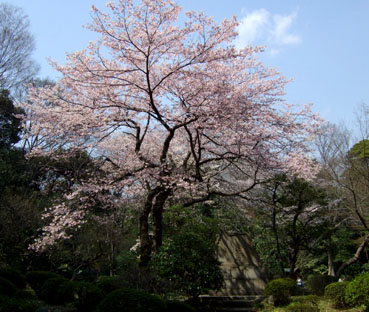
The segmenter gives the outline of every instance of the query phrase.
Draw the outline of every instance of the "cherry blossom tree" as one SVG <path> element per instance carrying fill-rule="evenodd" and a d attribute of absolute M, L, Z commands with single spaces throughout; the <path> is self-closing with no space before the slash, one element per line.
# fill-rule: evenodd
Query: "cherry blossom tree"
<path fill-rule="evenodd" d="M 120 0 L 107 3 L 109 14 L 92 7 L 93 22 L 86 27 L 100 34 L 98 42 L 91 42 L 86 49 L 69 55 L 65 65 L 53 64 L 63 76 L 56 85 L 31 89 L 26 107 L 29 119 L 25 124 L 33 123 L 28 135 L 43 136 L 42 144 L 32 150 L 34 154 L 40 153 L 60 157 L 60 153 L 55 153 L 62 145 L 65 150 L 83 149 L 89 151 L 105 174 L 91 177 L 79 185 L 68 195 L 68 201 L 54 207 L 47 213 L 53 220 L 33 246 L 38 250 L 68 235 L 67 230 L 80 224 L 88 210 L 81 199 L 79 209 L 72 210 L 67 204 L 83 194 L 100 192 L 120 194 L 122 202 L 140 198 L 140 231 L 141 263 L 143 267 L 148 263 L 152 251 L 157 251 L 161 244 L 161 222 L 166 203 L 174 201 L 187 205 L 205 201 L 215 195 L 226 196 L 243 196 L 262 180 L 267 170 L 286 170 L 308 176 L 314 173 L 314 167 L 307 156 L 307 142 L 313 135 L 320 120 L 306 107 L 301 109 L 285 103 L 283 98 L 286 79 L 275 70 L 263 66 L 255 55 L 263 49 L 249 46 L 238 50 L 232 42 L 237 36 L 236 28 L 238 24 L 234 17 L 219 23 L 201 13 L 187 12 L 178 20 L 181 8 L 170 0 L 143 0 L 138 4 L 131 0 Z M 149 236 L 150 216 L 152 220 L 153 236 Z M 59 146 L 55 150 L 49 146 Z"/>

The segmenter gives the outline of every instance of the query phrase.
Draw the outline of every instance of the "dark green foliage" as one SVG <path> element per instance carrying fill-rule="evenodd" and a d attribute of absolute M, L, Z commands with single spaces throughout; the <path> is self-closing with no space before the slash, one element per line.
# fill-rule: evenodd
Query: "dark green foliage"
<path fill-rule="evenodd" d="M 368 160 L 369 158 L 369 140 L 365 139 L 357 143 L 352 147 L 348 153 L 348 156 L 352 158 L 352 159 L 363 160 Z"/>
<path fill-rule="evenodd" d="M 296 302 L 301 303 L 306 303 L 306 302 L 315 304 L 316 305 L 317 305 L 320 299 L 320 297 L 316 295 L 313 295 L 309 294 L 311 295 L 301 296 L 297 296 L 293 297 L 293 302 L 296 303 Z"/>
<path fill-rule="evenodd" d="M 60 275 L 52 272 L 44 271 L 31 271 L 26 274 L 26 279 L 30 286 L 35 292 L 37 296 L 40 296 L 41 292 L 41 290 L 44 284 L 48 279 L 57 278 L 62 278 L 64 277 Z"/>
<path fill-rule="evenodd" d="M 17 290 L 15 285 L 10 281 L 8 279 L 1 277 L 0 278 L 0 295 L 2 296 L 6 296 L 11 297 L 15 295 L 16 291 Z"/>
<path fill-rule="evenodd" d="M 137 254 L 132 252 L 128 249 L 123 249 L 116 257 L 115 261 L 116 265 L 117 273 L 124 284 L 125 284 L 124 288 L 130 288 L 135 289 L 139 287 L 139 279 L 140 281 L 139 275 L 140 275 L 138 263 Z M 135 228 L 132 228 L 131 235 L 134 234 L 134 240 L 127 239 L 126 244 L 128 243 L 131 248 L 136 242 L 136 235 Z"/>
<path fill-rule="evenodd" d="M 39 305 L 35 302 L 18 298 L 11 298 L 0 296 L 0 312 L 33 312 L 38 311 L 38 309 Z"/>
<path fill-rule="evenodd" d="M 166 306 L 163 300 L 156 296 L 146 293 L 146 292 L 129 289 L 119 289 L 114 291 L 104 298 L 100 303 L 97 309 L 97 312 L 110 312 L 114 311 L 119 312 L 162 312 L 166 310 Z"/>
<path fill-rule="evenodd" d="M 12 101 L 9 96 L 9 92 L 6 90 L 0 90 L 0 150 L 5 149 L 9 149 L 12 145 L 16 143 L 20 140 L 19 135 L 21 131 L 21 119 L 16 116 L 18 114 L 23 114 L 24 112 L 23 110 L 14 106 Z"/>
<path fill-rule="evenodd" d="M 68 285 L 66 288 L 63 284 L 68 284 L 69 281 L 64 278 L 58 277 L 54 278 L 51 278 L 47 280 L 46 280 L 41 289 L 40 298 L 41 299 L 50 304 L 60 305 L 64 304 L 68 302 L 72 302 L 74 298 L 73 297 L 73 293 L 71 292 L 67 292 L 66 293 L 65 288 L 69 289 Z"/>
<path fill-rule="evenodd" d="M 127 287 L 125 281 L 123 281 L 120 277 L 100 276 L 96 282 L 96 284 L 103 292 L 106 295 L 110 293 L 115 290 L 122 288 L 126 288 Z"/>
<path fill-rule="evenodd" d="M 307 287 L 311 293 L 319 296 L 323 296 L 325 287 L 329 284 L 338 281 L 335 277 L 327 275 L 318 274 L 314 274 L 308 278 Z"/>
<path fill-rule="evenodd" d="M 213 289 L 217 290 L 221 288 L 223 284 L 223 277 L 219 267 L 220 263 L 216 257 L 216 245 L 205 241 L 201 236 L 196 233 L 187 232 L 175 235 L 172 239 L 168 239 L 163 245 L 158 253 L 153 256 L 152 263 L 153 270 L 162 278 L 170 282 L 170 288 L 178 290 L 187 295 L 194 297 Z"/>
<path fill-rule="evenodd" d="M 6 278 L 7 279 L 13 283 L 18 289 L 22 289 L 26 287 L 26 281 L 24 276 L 18 271 L 12 268 L 8 267 L 3 267 L 5 268 L 0 268 L 0 277 Z"/>
<path fill-rule="evenodd" d="M 70 286 L 74 289 L 75 305 L 79 312 L 88 312 L 93 310 L 99 304 L 103 297 L 103 292 L 96 286 L 90 283 L 86 282 L 71 282 Z M 62 285 L 66 286 L 69 284 L 64 284 Z"/>
<path fill-rule="evenodd" d="M 74 285 L 75 282 L 70 281 L 65 279 L 63 283 L 62 282 L 57 290 L 57 294 L 59 302 L 64 303 L 62 304 L 74 302 L 76 299 L 76 293 Z"/>
<path fill-rule="evenodd" d="M 267 297 L 272 296 L 274 305 L 277 306 L 281 306 L 286 304 L 290 302 L 290 298 L 292 294 L 293 296 L 297 291 L 297 287 L 296 283 L 293 279 L 289 278 L 279 278 L 268 282 L 265 288 L 264 295 Z"/>
<path fill-rule="evenodd" d="M 323 239 L 322 230 L 327 227 L 324 223 L 328 198 L 324 190 L 316 184 L 299 178 L 290 179 L 286 174 L 277 174 L 264 185 L 262 193 L 262 205 L 253 207 L 255 216 L 248 226 L 248 231 L 253 238 L 253 242 L 260 257 L 263 266 L 272 277 L 277 277 L 284 273 L 284 268 L 289 268 L 290 272 L 294 272 L 297 266 L 304 271 L 304 264 L 297 264 L 303 253 L 315 253 L 318 245 L 316 242 Z"/>
<path fill-rule="evenodd" d="M 296 312 L 319 312 L 318 304 L 319 300 L 319 297 L 315 295 L 307 295 L 309 296 L 304 296 L 294 297 L 293 300 L 286 308 L 287 311 Z"/>
<path fill-rule="evenodd" d="M 346 288 L 345 295 L 345 301 L 349 306 L 353 307 L 361 305 L 365 305 L 368 309 L 369 305 L 369 273 L 365 273 L 361 275 L 360 275 L 350 282 L 349 283 Z"/>
<path fill-rule="evenodd" d="M 164 241 L 158 253 L 154 254 L 152 258 L 151 265 L 153 273 L 157 275 L 162 283 L 164 291 L 169 292 L 175 292 L 193 297 L 196 297 L 211 290 L 219 290 L 223 285 L 223 277 L 220 268 L 220 263 L 217 258 L 216 254 L 217 250 L 216 238 L 219 231 L 218 222 L 215 218 L 203 216 L 196 208 L 188 209 L 178 206 L 173 206 L 166 213 L 164 223 L 166 226 L 165 230 L 169 235 Z"/>
<path fill-rule="evenodd" d="M 180 301 L 168 301 L 167 304 L 167 312 L 196 312 L 196 309 L 194 308 L 190 305 Z"/>
<path fill-rule="evenodd" d="M 341 308 L 345 308 L 347 305 L 345 301 L 345 295 L 346 287 L 348 286 L 349 282 L 337 282 L 329 284 L 325 288 L 325 289 L 324 293 L 325 297 L 333 301 L 334 307 L 339 309 Z"/>
<path fill-rule="evenodd" d="M 50 304 L 58 305 L 62 305 L 68 303 L 73 303 L 79 312 L 88 312 L 93 310 L 99 303 L 103 299 L 103 294 L 102 290 L 98 287 L 88 282 L 70 281 L 64 278 L 56 277 L 58 278 L 51 278 L 45 281 L 41 290 L 40 299 L 41 299 Z"/>
<path fill-rule="evenodd" d="M 320 311 L 318 306 L 314 304 L 306 302 L 302 303 L 298 302 L 292 302 L 286 308 L 285 307 L 286 311 L 293 312 L 318 312 Z"/>

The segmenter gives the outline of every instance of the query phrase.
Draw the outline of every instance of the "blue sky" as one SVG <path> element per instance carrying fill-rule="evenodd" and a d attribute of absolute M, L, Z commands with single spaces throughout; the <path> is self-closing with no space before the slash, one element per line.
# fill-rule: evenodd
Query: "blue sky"
<path fill-rule="evenodd" d="M 268 66 L 277 68 L 284 76 L 295 79 L 288 85 L 286 98 L 288 102 L 299 104 L 313 103 L 315 112 L 319 113 L 322 117 L 334 123 L 345 122 L 349 128 L 354 126 L 354 109 L 361 103 L 369 103 L 369 0 L 192 0 L 177 0 L 185 11 L 191 10 L 202 11 L 220 21 L 235 14 L 240 22 L 240 37 L 237 43 L 240 47 L 245 44 L 266 45 L 266 51 L 259 57 Z M 46 63 L 49 57 L 63 64 L 66 53 L 85 48 L 90 40 L 94 40 L 95 35 L 81 26 L 90 22 L 90 10 L 92 3 L 103 10 L 106 0 L 8 0 L 9 3 L 22 8 L 31 20 L 31 30 L 36 40 L 36 51 L 33 58 L 41 65 L 40 77 L 56 79 L 57 73 Z"/>

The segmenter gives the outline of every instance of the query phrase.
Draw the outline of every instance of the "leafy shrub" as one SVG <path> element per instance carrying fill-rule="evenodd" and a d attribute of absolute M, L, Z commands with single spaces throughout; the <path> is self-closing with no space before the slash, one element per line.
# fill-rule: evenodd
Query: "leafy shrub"
<path fill-rule="evenodd" d="M 56 277 L 58 278 L 52 278 L 47 280 L 44 284 L 41 291 L 40 298 L 41 299 L 50 304 L 61 305 L 68 303 L 74 303 L 75 307 L 81 312 L 88 311 L 92 311 L 99 303 L 103 299 L 103 294 L 101 290 L 96 286 L 90 283 L 86 282 L 70 281 L 64 278 Z"/>
<path fill-rule="evenodd" d="M 75 289 L 75 285 L 73 285 L 77 282 L 70 281 L 66 279 L 59 285 L 59 287 L 57 290 L 57 294 L 56 294 L 58 298 L 57 300 L 62 304 L 71 303 L 75 301 L 77 295 Z"/>
<path fill-rule="evenodd" d="M 41 289 L 40 295 L 39 298 L 50 304 L 54 304 L 58 305 L 65 304 L 65 303 L 73 301 L 73 296 L 70 292 L 67 296 L 63 289 L 62 285 L 69 282 L 65 278 L 57 277 L 46 280 Z"/>
<path fill-rule="evenodd" d="M 15 285 L 10 281 L 5 278 L 1 277 L 0 278 L 0 295 L 2 296 L 6 296 L 10 297 L 14 296 L 17 290 Z"/>
<path fill-rule="evenodd" d="M 174 235 L 169 239 L 164 242 L 158 253 L 153 256 L 151 264 L 153 270 L 163 281 L 168 283 L 170 291 L 176 290 L 192 297 L 196 297 L 211 290 L 219 290 L 223 285 L 224 279 L 220 267 L 220 263 L 216 256 L 216 243 L 211 241 L 206 241 L 203 236 L 196 233 L 188 232 L 182 232 Z"/>
<path fill-rule="evenodd" d="M 305 296 L 297 296 L 293 298 L 293 302 L 296 303 L 314 303 L 312 304 L 317 305 L 320 299 L 320 297 L 316 295 L 307 295 Z"/>
<path fill-rule="evenodd" d="M 103 293 L 100 288 L 90 283 L 86 282 L 69 282 L 70 285 L 75 295 L 75 305 L 79 312 L 88 312 L 93 310 L 99 304 L 103 297 Z"/>
<path fill-rule="evenodd" d="M 167 304 L 167 311 L 170 312 L 196 312 L 196 309 L 194 308 L 190 305 L 180 301 L 168 301 Z"/>
<path fill-rule="evenodd" d="M 336 282 L 336 278 L 332 276 L 326 275 L 317 274 L 310 276 L 307 283 L 308 288 L 312 294 L 320 296 L 324 296 L 324 290 L 327 285 L 331 283 Z"/>
<path fill-rule="evenodd" d="M 324 293 L 325 297 L 333 301 L 334 307 L 340 309 L 340 308 L 344 308 L 346 307 L 345 296 L 346 287 L 348 286 L 349 282 L 336 282 L 330 284 L 325 287 L 325 289 Z"/>
<path fill-rule="evenodd" d="M 24 276 L 18 271 L 9 267 L 3 267 L 5 268 L 0 268 L 0 277 L 6 278 L 6 279 L 10 281 L 19 289 L 24 289 L 26 286 L 26 281 Z"/>
<path fill-rule="evenodd" d="M 126 283 L 120 277 L 100 276 L 96 282 L 96 284 L 103 292 L 106 295 L 112 292 L 113 291 L 118 289 L 127 287 Z"/>
<path fill-rule="evenodd" d="M 52 272 L 44 271 L 31 271 L 26 274 L 26 279 L 29 284 L 31 287 L 35 292 L 37 296 L 40 296 L 42 287 L 47 280 L 53 278 L 62 278 L 64 277 L 60 275 Z"/>
<path fill-rule="evenodd" d="M 369 305 L 369 273 L 365 273 L 361 275 L 360 275 L 350 282 L 349 283 L 346 288 L 345 293 L 345 301 L 348 305 L 354 307 L 354 306 L 365 305 L 368 309 Z"/>
<path fill-rule="evenodd" d="M 113 311 L 126 312 L 161 312 L 166 310 L 166 306 L 163 300 L 156 296 L 146 293 L 146 292 L 129 289 L 119 289 L 114 291 L 108 295 L 102 300 L 98 306 L 97 311 L 100 312 L 109 312 Z"/>
<path fill-rule="evenodd" d="M 37 311 L 38 305 L 37 303 L 18 298 L 12 298 L 0 296 L 0 312 L 32 312 Z"/>
<path fill-rule="evenodd" d="M 292 302 L 286 307 L 286 311 L 293 312 L 319 312 L 319 309 L 317 304 L 306 302 Z"/>
<path fill-rule="evenodd" d="M 297 286 L 295 281 L 293 279 L 289 278 L 279 278 L 268 282 L 265 288 L 264 295 L 268 297 L 272 295 L 273 301 L 274 306 L 279 306 L 284 305 L 290 302 L 290 296 L 294 294 L 297 290 Z"/>
<path fill-rule="evenodd" d="M 129 250 L 123 250 L 116 256 L 116 267 L 118 275 L 120 276 L 116 278 L 121 280 L 125 284 L 124 288 L 129 288 L 136 289 L 139 285 L 140 275 L 138 263 L 137 254 Z"/>

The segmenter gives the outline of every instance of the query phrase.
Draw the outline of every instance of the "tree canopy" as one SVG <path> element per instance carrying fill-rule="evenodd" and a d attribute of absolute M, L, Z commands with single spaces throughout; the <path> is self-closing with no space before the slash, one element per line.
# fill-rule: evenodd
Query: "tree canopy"
<path fill-rule="evenodd" d="M 100 35 L 100 40 L 92 43 L 84 50 L 70 54 L 65 65 L 53 64 L 63 76 L 55 86 L 31 89 L 25 107 L 33 127 L 29 134 L 43 137 L 47 145 L 40 145 L 31 152 L 60 157 L 50 146 L 63 146 L 66 150 L 85 149 L 95 156 L 95 161 L 105 172 L 104 176 L 92 177 L 67 196 L 77 198 L 87 190 L 105 190 L 121 194 L 121 200 L 128 201 L 139 196 L 141 201 L 140 218 L 141 260 L 144 265 L 149 261 L 151 251 L 161 247 L 162 216 L 167 200 L 179 202 L 186 206 L 207 200 L 212 196 L 242 196 L 262 180 L 266 170 L 286 170 L 308 176 L 314 173 L 314 166 L 307 156 L 308 149 L 306 142 L 316 130 L 318 119 L 307 106 L 302 109 L 286 104 L 283 100 L 286 79 L 277 72 L 262 65 L 255 55 L 263 49 L 249 46 L 238 50 L 232 42 L 237 36 L 237 22 L 235 18 L 218 23 L 201 13 L 187 12 L 183 25 L 178 22 L 180 7 L 170 0 L 144 0 L 137 4 L 129 0 L 123 0 L 116 3 L 108 2 L 109 14 L 93 8 L 93 22 L 87 27 Z M 79 213 L 69 214 L 71 220 L 46 229 L 61 234 L 66 227 L 79 225 L 87 209 L 82 203 Z M 53 243 L 52 236 L 45 235 L 39 243 L 42 247 Z M 149 235 L 149 215 L 153 216 L 153 240 Z M 54 214 L 59 214 L 60 206 L 55 206 Z"/>
<path fill-rule="evenodd" d="M 29 30 L 29 19 L 24 13 L 22 9 L 6 3 L 0 3 L 0 89 L 7 89 L 15 92 L 22 88 L 24 84 L 30 81 L 38 71 L 38 67 L 31 57 L 35 48 L 34 39 Z"/>

